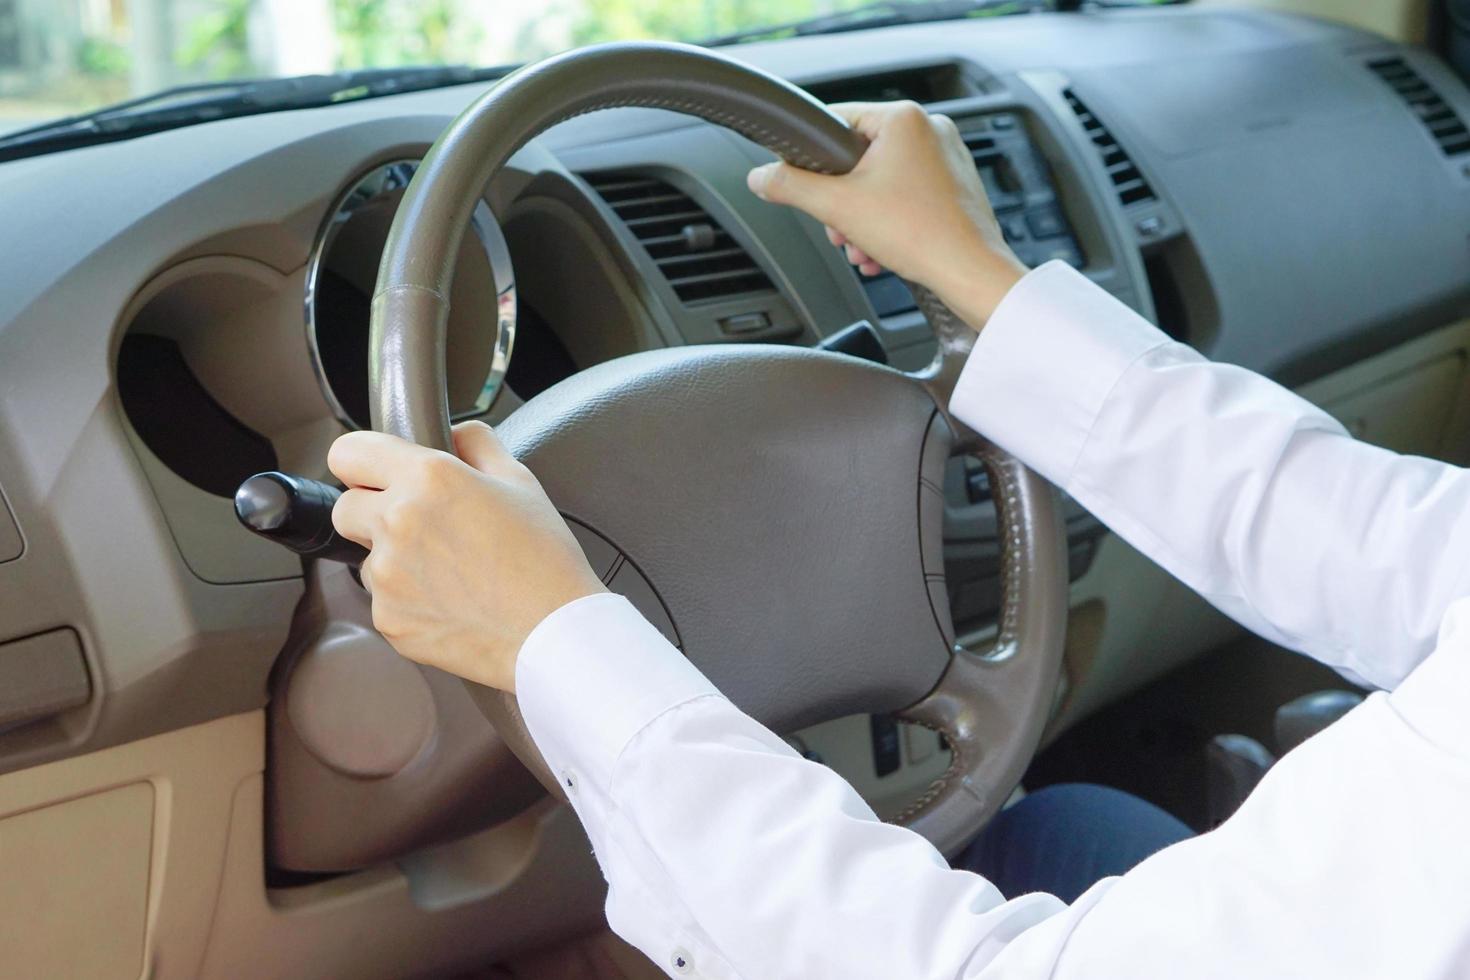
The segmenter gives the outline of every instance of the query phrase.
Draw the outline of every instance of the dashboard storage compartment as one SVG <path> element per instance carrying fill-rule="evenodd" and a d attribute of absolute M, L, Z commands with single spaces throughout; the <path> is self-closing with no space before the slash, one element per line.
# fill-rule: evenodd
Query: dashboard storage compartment
<path fill-rule="evenodd" d="M 0 941 L 7 975 L 33 977 L 84 977 L 106 980 L 138 977 L 142 971 L 152 845 L 154 790 L 149 782 L 136 782 L 116 788 L 0 819 L 0 861 L 6 870 L 0 888 Z"/>
<path fill-rule="evenodd" d="M 87 703 L 91 690 L 87 669 L 77 634 L 69 629 L 60 629 L 0 644 L 0 733 L 52 716 Z"/>

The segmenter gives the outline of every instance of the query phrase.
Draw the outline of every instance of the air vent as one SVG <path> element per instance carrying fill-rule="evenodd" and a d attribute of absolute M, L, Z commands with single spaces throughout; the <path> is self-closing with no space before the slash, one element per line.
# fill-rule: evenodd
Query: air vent
<path fill-rule="evenodd" d="M 582 175 L 636 237 L 683 304 L 707 302 L 774 289 L 769 277 L 722 226 L 690 197 L 662 180 L 645 176 L 611 173 Z"/>
<path fill-rule="evenodd" d="M 1156 195 L 1131 159 L 1100 121 L 1069 88 L 1063 92 L 1063 96 L 1095 146 L 1121 203 L 1125 206 L 1156 199 Z"/>
<path fill-rule="evenodd" d="M 1470 152 L 1470 130 L 1455 111 L 1402 57 L 1392 57 L 1369 62 L 1368 67 L 1391 87 L 1410 108 L 1447 157 Z"/>

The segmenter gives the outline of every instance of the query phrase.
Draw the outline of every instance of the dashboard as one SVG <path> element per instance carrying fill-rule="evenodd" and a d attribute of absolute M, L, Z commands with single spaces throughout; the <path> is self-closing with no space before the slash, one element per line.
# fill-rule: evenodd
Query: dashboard
<path fill-rule="evenodd" d="M 346 602 L 337 583 L 237 527 L 229 499 L 241 477 L 275 466 L 322 478 L 327 445 L 366 417 L 366 303 L 394 203 L 435 136 L 482 89 L 464 87 L 222 121 L 0 166 L 5 218 L 0 297 L 0 682 L 0 771 L 15 770 L 265 707 L 301 638 L 301 609 Z M 1470 91 L 1432 56 L 1350 28 L 1276 14 L 1172 8 L 1011 17 L 743 45 L 728 53 L 801 84 L 823 100 L 913 98 L 957 121 L 1012 246 L 1027 264 L 1065 261 L 1181 341 L 1294 386 L 1313 385 L 1470 316 Z M 637 350 L 703 342 L 813 344 L 858 322 L 873 326 L 892 365 L 912 369 L 931 359 L 934 337 L 896 277 L 858 277 L 813 222 L 748 195 L 744 174 L 768 154 L 735 134 L 683 116 L 630 107 L 566 121 L 518 153 L 489 189 L 459 256 L 449 343 L 451 403 L 458 416 L 498 419 L 576 370 Z M 314 850 L 346 814 L 371 805 L 361 772 L 312 757 L 307 721 L 270 731 L 297 780 L 339 780 L 324 817 L 281 840 L 291 869 L 312 872 L 366 864 L 474 828 L 474 814 L 454 811 L 432 826 L 375 830 L 329 859 Z M 1000 578 L 993 506 L 980 468 L 956 459 L 947 478 L 946 572 L 961 642 L 992 626 Z M 1102 646 L 1138 645 L 1149 612 L 1089 619 L 1088 597 L 1129 591 L 1123 571 L 1151 576 L 1077 506 L 1066 507 L 1080 631 L 1134 630 Z M 1074 717 L 1230 635 L 1201 602 L 1162 618 L 1172 652 L 1155 663 L 1069 661 Z M 502 752 L 482 738 L 433 776 L 481 779 L 483 800 L 507 785 L 518 805 L 531 793 Z M 45 637 L 47 685 L 6 655 Z M 647 583 L 630 584 L 654 616 L 659 602 Z M 449 689 L 431 680 L 428 695 L 445 713 Z"/>

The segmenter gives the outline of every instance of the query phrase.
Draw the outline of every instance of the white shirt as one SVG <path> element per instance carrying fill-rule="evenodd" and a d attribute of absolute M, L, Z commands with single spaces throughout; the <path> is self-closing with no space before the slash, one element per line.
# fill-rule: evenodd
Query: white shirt
<path fill-rule="evenodd" d="M 1257 374 L 1210 362 L 1164 335 L 1065 265 L 1055 262 L 1030 273 L 1009 293 L 982 333 L 952 399 L 952 412 L 1059 485 L 1119 534 L 1247 627 L 1384 690 L 1282 760 L 1233 818 L 1215 832 L 1169 847 L 1122 877 L 1102 881 L 1070 906 L 1040 893 L 1007 901 L 982 877 L 952 869 L 924 839 L 878 820 L 849 785 L 740 712 L 620 597 L 605 594 L 573 602 L 544 620 L 523 645 L 516 672 L 525 721 L 553 770 L 561 774 L 609 884 L 607 915 L 612 928 L 672 975 L 753 980 L 988 978 L 1441 978 L 1470 976 L 1470 609 L 1470 591 L 1470 473 L 1440 462 L 1399 456 L 1352 440 L 1330 417 Z"/>

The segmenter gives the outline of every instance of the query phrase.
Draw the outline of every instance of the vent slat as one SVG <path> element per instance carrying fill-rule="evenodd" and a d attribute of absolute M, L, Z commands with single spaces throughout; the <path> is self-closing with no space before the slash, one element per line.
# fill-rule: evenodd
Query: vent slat
<path fill-rule="evenodd" d="M 1441 144 L 1447 155 L 1453 156 L 1470 151 L 1470 131 L 1467 131 L 1463 136 L 1449 139 Z"/>
<path fill-rule="evenodd" d="M 1156 199 L 1155 193 L 1127 153 L 1097 117 L 1071 90 L 1063 91 L 1063 98 L 1072 110 L 1096 149 L 1106 172 L 1114 185 L 1119 200 L 1125 206 Z"/>
<path fill-rule="evenodd" d="M 1470 151 L 1470 129 L 1452 106 L 1410 65 L 1401 57 L 1392 57 L 1368 62 L 1367 67 L 1386 83 L 1408 106 L 1445 156 L 1456 156 Z"/>
<path fill-rule="evenodd" d="M 678 266 L 682 264 L 735 257 L 745 257 L 745 252 L 737 246 L 728 248 L 670 256 L 659 260 L 657 264 L 662 268 L 666 269 L 672 266 Z"/>
<path fill-rule="evenodd" d="M 647 216 L 658 215 L 666 217 L 671 204 L 684 204 L 688 201 L 681 195 L 672 195 L 665 194 L 644 196 L 635 199 L 611 203 L 614 210 L 626 221 L 634 220 Z"/>
<path fill-rule="evenodd" d="M 773 284 L 763 269 L 697 201 L 667 182 L 655 178 L 623 173 L 583 174 L 585 180 L 619 218 L 645 251 L 683 304 L 700 303 L 774 290 Z"/>
<path fill-rule="evenodd" d="M 770 282 L 763 272 L 753 271 L 742 275 L 730 274 L 681 281 L 674 287 L 682 302 L 689 303 L 726 299 L 733 296 L 762 292 L 770 289 Z"/>
<path fill-rule="evenodd" d="M 669 281 L 677 286 L 704 283 L 714 283 L 735 280 L 741 280 L 760 273 L 747 269 L 731 269 L 727 270 L 693 273 L 669 277 Z"/>
<path fill-rule="evenodd" d="M 657 236 L 641 239 L 643 244 L 649 255 L 657 261 L 661 261 L 674 257 L 690 254 L 687 238 L 681 234 Z M 711 247 L 722 246 L 731 240 L 723 230 L 715 230 Z"/>
<path fill-rule="evenodd" d="M 696 223 L 708 219 L 708 215 L 701 209 L 694 206 L 686 198 L 680 201 L 680 207 L 657 214 L 624 219 L 625 223 L 631 228 L 643 227 L 661 222 L 680 221 L 688 223 Z"/>

